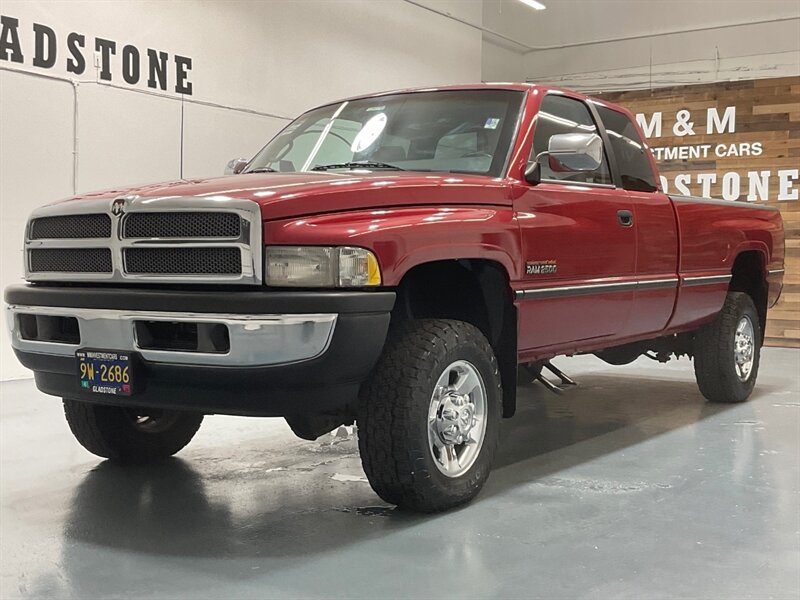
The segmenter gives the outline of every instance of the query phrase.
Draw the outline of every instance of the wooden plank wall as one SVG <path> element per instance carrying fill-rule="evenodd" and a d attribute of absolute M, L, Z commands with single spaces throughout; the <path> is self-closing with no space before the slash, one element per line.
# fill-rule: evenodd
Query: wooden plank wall
<path fill-rule="evenodd" d="M 778 206 L 783 216 L 786 234 L 786 272 L 781 300 L 769 313 L 766 335 L 766 344 L 800 348 L 800 200 L 790 199 L 800 188 L 797 170 L 800 166 L 800 77 L 788 77 L 597 94 L 595 95 L 625 106 L 635 114 L 641 113 L 648 124 L 653 124 L 653 113 L 661 112 L 661 136 L 649 135 L 648 143 L 659 158 L 657 148 L 704 145 L 708 143 L 707 156 L 667 159 L 665 150 L 661 151 L 659 166 L 670 193 L 682 193 L 675 185 L 675 177 L 684 173 L 683 179 L 692 195 L 702 195 L 703 187 L 696 175 L 716 173 L 716 182 L 710 186 L 710 196 L 717 198 L 723 197 L 723 177 L 729 173 L 739 174 L 740 189 L 735 201 L 747 202 L 750 191 L 748 172 L 769 171 L 767 199 L 762 201 L 760 193 L 755 193 L 756 202 Z M 729 125 L 718 132 L 716 126 L 709 135 L 707 127 L 708 108 L 716 108 L 718 116 L 723 117 L 725 109 L 735 105 L 735 125 L 732 132 Z M 689 135 L 679 124 L 678 111 L 688 110 L 694 135 Z M 792 185 L 780 200 L 780 172 Z M 736 191 L 734 177 L 728 175 L 727 199 L 732 199 Z M 761 155 L 754 155 L 753 146 L 761 143 Z M 742 144 L 750 144 L 750 153 L 742 149 Z M 718 156 L 717 147 L 724 144 L 719 153 L 728 156 Z M 735 145 L 735 151 L 731 154 L 730 145 Z"/>

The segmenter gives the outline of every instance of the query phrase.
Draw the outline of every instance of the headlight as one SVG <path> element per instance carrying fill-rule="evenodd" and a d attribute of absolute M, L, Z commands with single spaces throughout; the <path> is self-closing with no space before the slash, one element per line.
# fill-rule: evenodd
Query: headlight
<path fill-rule="evenodd" d="M 298 287 L 360 287 L 381 285 L 381 275 L 376 257 L 369 250 L 353 247 L 315 247 L 269 246 L 266 249 L 265 282 L 271 286 Z"/>

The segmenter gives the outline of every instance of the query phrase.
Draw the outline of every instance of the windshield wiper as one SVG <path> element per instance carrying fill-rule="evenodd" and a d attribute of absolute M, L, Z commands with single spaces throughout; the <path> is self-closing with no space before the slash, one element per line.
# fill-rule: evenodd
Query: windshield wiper
<path fill-rule="evenodd" d="M 254 173 L 258 173 L 277 172 L 275 169 L 268 167 L 259 167 L 244 172 L 244 174 Z"/>
<path fill-rule="evenodd" d="M 312 168 L 311 171 L 324 171 L 336 169 L 357 169 L 361 168 L 366 169 L 387 169 L 399 171 L 403 171 L 405 169 L 386 163 L 365 161 L 363 162 L 352 162 L 336 163 L 325 165 L 319 165 Z"/>

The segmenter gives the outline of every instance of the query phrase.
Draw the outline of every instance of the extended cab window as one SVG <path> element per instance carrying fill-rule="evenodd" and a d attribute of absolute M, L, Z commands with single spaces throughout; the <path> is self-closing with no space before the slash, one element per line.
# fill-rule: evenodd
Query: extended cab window
<path fill-rule="evenodd" d="M 533 142 L 532 160 L 542 152 L 547 150 L 550 137 L 556 134 L 573 133 L 595 133 L 599 135 L 598 129 L 587 107 L 583 102 L 564 96 L 549 93 L 542 101 L 537 117 Z M 587 172 L 578 172 L 556 171 L 552 170 L 549 163 L 546 159 L 541 160 L 541 175 L 543 180 L 554 180 L 584 183 L 605 184 L 612 184 L 606 156 L 597 171 Z"/>
<path fill-rule="evenodd" d="M 619 169 L 624 189 L 636 191 L 653 192 L 657 190 L 655 176 L 648 156 L 646 147 L 629 117 L 618 111 L 598 105 L 597 110 L 604 125 Z"/>

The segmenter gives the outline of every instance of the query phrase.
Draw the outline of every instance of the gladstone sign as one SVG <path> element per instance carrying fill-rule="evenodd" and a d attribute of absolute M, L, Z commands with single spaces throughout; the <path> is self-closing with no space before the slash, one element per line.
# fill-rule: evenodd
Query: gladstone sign
<path fill-rule="evenodd" d="M 192 63 L 191 57 L 172 55 L 154 48 L 141 48 L 137 46 L 99 37 L 90 38 L 79 32 L 58 32 L 48 25 L 39 23 L 21 24 L 19 18 L 0 14 L 0 60 L 45 69 L 53 69 L 63 66 L 68 74 L 82 75 L 92 63 L 99 71 L 99 79 L 108 82 L 123 82 L 129 85 L 136 85 L 145 80 L 148 88 L 169 91 L 189 96 L 193 94 L 193 85 L 189 79 Z M 118 54 L 120 58 L 119 64 L 111 58 Z M 111 65 L 117 65 L 117 72 Z"/>

